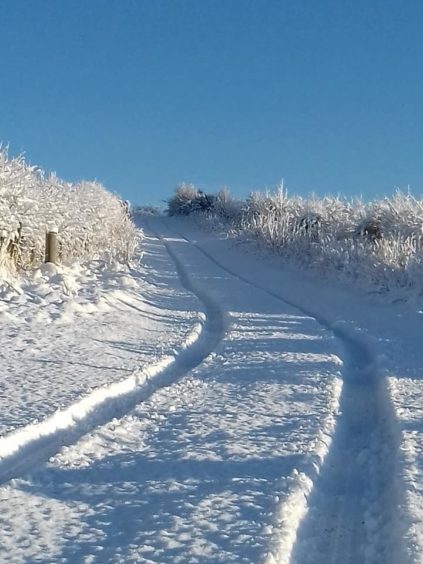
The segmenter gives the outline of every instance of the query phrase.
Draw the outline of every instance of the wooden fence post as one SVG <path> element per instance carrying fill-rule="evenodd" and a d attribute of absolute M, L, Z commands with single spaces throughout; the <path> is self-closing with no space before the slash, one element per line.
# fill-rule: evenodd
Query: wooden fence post
<path fill-rule="evenodd" d="M 49 226 L 46 235 L 45 258 L 45 263 L 52 263 L 57 264 L 58 260 L 58 231 L 57 227 L 53 226 Z"/>

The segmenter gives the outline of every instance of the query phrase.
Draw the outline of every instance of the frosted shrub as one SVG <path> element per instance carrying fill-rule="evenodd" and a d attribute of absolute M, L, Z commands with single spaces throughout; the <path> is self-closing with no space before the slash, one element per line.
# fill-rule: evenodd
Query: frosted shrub
<path fill-rule="evenodd" d="M 218 192 L 214 201 L 212 209 L 210 210 L 210 214 L 212 213 L 218 217 L 234 224 L 239 224 L 242 219 L 244 211 L 244 205 L 242 201 L 233 199 L 230 194 L 229 190 L 227 188 L 223 188 Z"/>
<path fill-rule="evenodd" d="M 136 230 L 118 197 L 105 190 L 100 184 L 93 182 L 82 182 L 78 184 L 67 183 L 52 175 L 45 175 L 43 171 L 26 163 L 22 157 L 9 158 L 5 150 L 0 148 L 0 266 L 11 266 L 25 269 L 39 264 L 44 259 L 46 230 L 52 225 L 59 229 L 59 254 L 61 262 L 100 258 L 110 260 L 127 260 L 133 253 L 136 242 Z"/>
<path fill-rule="evenodd" d="M 176 190 L 175 196 L 168 201 L 168 213 L 170 216 L 175 215 L 188 215 L 194 212 L 203 211 L 210 211 L 214 204 L 215 197 L 206 194 L 200 190 L 197 190 L 192 184 L 181 184 Z"/>
<path fill-rule="evenodd" d="M 192 204 L 196 199 L 198 195 L 198 191 L 193 185 L 189 184 L 182 184 L 177 187 L 175 195 L 170 199 L 168 201 L 168 213 L 170 216 L 177 215 L 186 215 L 193 211 Z"/>
<path fill-rule="evenodd" d="M 423 201 L 398 191 L 392 198 L 366 203 L 359 199 L 348 201 L 338 197 L 289 197 L 282 185 L 273 193 L 254 192 L 243 202 L 233 200 L 227 190 L 217 194 L 212 207 L 204 214 L 214 226 L 218 221 L 220 227 L 271 248 L 286 259 L 310 268 L 326 273 L 335 273 L 346 279 L 365 285 L 370 285 L 384 291 L 401 288 L 418 293 L 423 292 Z M 193 206 L 188 213 L 202 213 Z M 195 187 L 190 186 L 191 194 L 198 192 Z"/>

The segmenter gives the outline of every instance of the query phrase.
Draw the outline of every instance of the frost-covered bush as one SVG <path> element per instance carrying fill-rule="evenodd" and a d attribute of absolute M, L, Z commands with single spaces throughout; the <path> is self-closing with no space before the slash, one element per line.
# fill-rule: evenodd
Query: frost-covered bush
<path fill-rule="evenodd" d="M 185 207 L 186 213 L 202 213 L 211 225 L 217 225 L 242 237 L 262 243 L 287 259 L 310 268 L 314 268 L 324 272 L 335 273 L 364 285 L 373 285 L 380 289 L 407 288 L 419 293 L 423 290 L 423 200 L 419 200 L 408 194 L 397 192 L 393 197 L 367 203 L 359 199 L 349 201 L 338 197 L 289 197 L 282 185 L 273 193 L 253 193 L 243 202 L 231 198 L 227 190 L 217 194 L 212 206 L 205 213 L 194 206 Z M 194 187 L 189 186 L 191 201 L 199 191 Z"/>
<path fill-rule="evenodd" d="M 30 165 L 21 157 L 9 158 L 6 150 L 0 148 L 0 265 L 7 265 L 24 269 L 37 265 L 44 260 L 46 231 L 54 225 L 58 230 L 59 255 L 60 261 L 83 260 L 98 258 L 114 260 L 127 260 L 133 253 L 136 242 L 136 230 L 118 197 L 105 190 L 101 185 L 95 182 L 84 182 L 73 184 L 62 181 L 54 175 L 47 175 L 40 169 Z"/>
<path fill-rule="evenodd" d="M 177 187 L 175 195 L 168 200 L 168 213 L 170 216 L 177 215 L 188 215 L 195 212 L 201 211 L 205 212 L 211 210 L 214 204 L 215 198 L 214 196 L 209 196 L 202 191 L 197 189 L 191 184 L 182 184 Z"/>

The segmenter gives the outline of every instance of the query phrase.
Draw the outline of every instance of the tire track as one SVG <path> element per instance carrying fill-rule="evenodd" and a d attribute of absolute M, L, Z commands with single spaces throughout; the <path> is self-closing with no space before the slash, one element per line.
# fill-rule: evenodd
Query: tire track
<path fill-rule="evenodd" d="M 75 443 L 84 435 L 115 418 L 121 418 L 131 410 L 140 402 L 145 400 L 160 388 L 170 385 L 201 363 L 215 348 L 224 336 L 227 325 L 227 317 L 217 302 L 192 282 L 182 263 L 175 254 L 170 244 L 158 236 L 173 261 L 180 280 L 184 288 L 195 295 L 203 305 L 205 311 L 200 322 L 196 325 L 176 352 L 163 358 L 157 363 L 134 373 L 123 381 L 105 387 L 99 388 L 84 398 L 38 423 L 33 423 L 0 438 L 0 484 L 29 472 L 33 467 L 46 461 L 62 448 Z"/>
<path fill-rule="evenodd" d="M 213 263 L 232 276 L 313 318 L 339 340 L 344 350 L 343 387 L 340 404 L 340 415 L 329 452 L 322 464 L 311 464 L 308 473 L 312 483 L 310 496 L 302 501 L 307 511 L 305 517 L 298 525 L 296 539 L 287 551 L 287 543 L 276 537 L 270 554 L 267 559 L 268 563 L 327 564 L 370 562 L 384 564 L 405 562 L 398 531 L 396 509 L 398 502 L 395 462 L 398 456 L 398 443 L 395 432 L 393 409 L 388 394 L 386 384 L 375 354 L 364 339 L 341 323 L 333 324 L 318 312 L 309 310 L 298 304 L 238 273 L 224 264 L 195 241 L 178 232 L 178 235 L 194 246 Z"/>

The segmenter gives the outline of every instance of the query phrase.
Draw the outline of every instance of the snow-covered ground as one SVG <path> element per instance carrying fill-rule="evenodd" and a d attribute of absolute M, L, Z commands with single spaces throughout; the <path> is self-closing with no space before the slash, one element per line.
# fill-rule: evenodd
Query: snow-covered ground
<path fill-rule="evenodd" d="M 1 329 L 0 562 L 178 562 L 407 563 L 423 561 L 422 445 L 423 387 L 421 379 L 423 352 L 419 342 L 423 314 L 408 304 L 390 303 L 286 267 L 274 257 L 256 254 L 251 247 L 237 247 L 232 241 L 195 229 L 189 220 L 140 217 L 145 234 L 138 264 L 106 272 L 101 263 L 70 269 L 41 268 L 37 277 L 16 287 L 5 285 L 0 303 Z"/>

